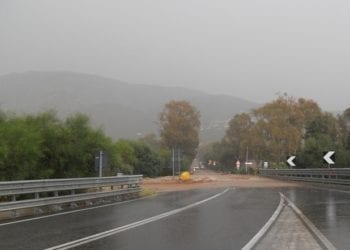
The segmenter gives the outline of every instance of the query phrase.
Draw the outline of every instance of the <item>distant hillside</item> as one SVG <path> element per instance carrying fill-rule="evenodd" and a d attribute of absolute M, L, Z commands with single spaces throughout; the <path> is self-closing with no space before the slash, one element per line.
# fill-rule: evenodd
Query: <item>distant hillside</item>
<path fill-rule="evenodd" d="M 115 138 L 132 138 L 152 132 L 157 132 L 158 114 L 169 100 L 175 99 L 188 100 L 200 110 L 202 117 L 202 131 L 201 138 L 206 141 L 220 139 L 224 133 L 224 128 L 228 121 L 234 114 L 252 109 L 256 104 L 236 97 L 224 95 L 210 95 L 200 91 L 176 87 L 165 87 L 135 84 L 130 84 L 116 80 L 93 75 L 68 72 L 27 72 L 23 73 L 17 73 L 0 76 L 0 109 L 23 113 L 43 111 L 50 109 L 58 110 L 59 115 L 64 116 L 70 113 L 80 111 L 90 115 L 94 124 L 98 126 L 102 126 L 109 135 Z"/>

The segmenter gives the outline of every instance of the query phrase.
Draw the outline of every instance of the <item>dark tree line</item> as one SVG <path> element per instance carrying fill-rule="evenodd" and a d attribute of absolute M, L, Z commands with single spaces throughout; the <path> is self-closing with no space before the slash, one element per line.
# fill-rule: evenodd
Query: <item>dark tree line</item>
<path fill-rule="evenodd" d="M 290 155 L 297 155 L 297 167 L 306 168 L 320 167 L 325 166 L 322 159 L 324 151 L 332 150 L 336 151 L 336 163 L 335 167 L 350 167 L 350 109 L 348 109 L 338 116 L 331 113 L 322 111 L 318 104 L 312 100 L 308 100 L 303 98 L 296 99 L 285 95 L 278 98 L 277 99 L 247 113 L 238 114 L 232 118 L 226 131 L 224 138 L 219 142 L 203 146 L 200 151 L 202 160 L 207 162 L 209 159 L 216 160 L 223 169 L 233 169 L 236 160 L 244 161 L 246 156 L 247 148 L 249 151 L 249 160 L 253 160 L 260 164 L 264 161 L 268 161 L 271 167 L 286 167 L 285 160 Z"/>
<path fill-rule="evenodd" d="M 126 174 L 140 174 L 151 177 L 169 174 L 171 173 L 171 151 L 173 147 L 180 147 L 184 156 L 182 169 L 188 168 L 195 154 L 199 142 L 198 137 L 198 132 L 200 124 L 199 113 L 188 101 L 169 101 L 160 115 L 160 139 L 154 134 L 147 135 L 139 140 L 133 140 L 121 139 L 115 142 L 103 132 L 103 130 L 92 127 L 88 116 L 79 113 L 72 115 L 65 119 L 59 119 L 54 111 L 20 116 L 15 114 L 0 112 L 0 181 L 52 178 L 68 178 L 97 176 L 98 174 L 95 168 L 95 156 L 102 149 L 108 156 L 108 167 L 104 171 L 104 175 L 114 175 L 120 172 Z"/>
<path fill-rule="evenodd" d="M 97 176 L 94 166 L 95 160 L 95 154 L 101 150 L 107 152 L 109 157 L 109 169 L 103 173 L 106 175 L 115 175 L 118 171 L 127 174 L 142 174 L 146 176 L 158 176 L 168 167 L 170 159 L 169 153 L 163 149 L 157 148 L 145 142 L 139 141 L 123 140 L 119 140 L 115 142 L 110 138 L 100 129 L 93 128 L 90 124 L 88 117 L 82 114 L 76 114 L 69 117 L 64 120 L 59 119 L 54 112 L 45 112 L 40 114 L 19 116 L 12 114 L 7 114 L 2 112 L 0 115 L 0 181 L 51 178 L 86 177 L 93 176 Z"/>

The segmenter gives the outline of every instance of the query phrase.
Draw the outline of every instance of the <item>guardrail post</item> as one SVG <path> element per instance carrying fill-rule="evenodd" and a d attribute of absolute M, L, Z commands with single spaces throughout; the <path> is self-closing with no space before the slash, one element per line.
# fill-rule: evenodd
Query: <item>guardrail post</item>
<path fill-rule="evenodd" d="M 78 207 L 77 203 L 73 202 L 71 203 L 70 204 L 70 208 L 73 209 L 77 208 Z"/>
<path fill-rule="evenodd" d="M 39 199 L 40 197 L 38 192 L 36 192 L 35 195 L 35 199 Z"/>
<path fill-rule="evenodd" d="M 18 210 L 12 210 L 11 213 L 11 217 L 13 218 L 15 218 L 20 215 L 19 214 L 17 211 Z"/>
<path fill-rule="evenodd" d="M 52 205 L 51 208 L 54 212 L 58 212 L 62 210 L 62 207 L 61 206 L 56 204 L 57 205 Z"/>
<path fill-rule="evenodd" d="M 12 195 L 11 199 L 12 201 L 16 201 L 16 195 Z"/>
<path fill-rule="evenodd" d="M 36 215 L 44 213 L 44 211 L 40 208 L 36 207 L 35 209 L 34 207 L 34 215 Z"/>
<path fill-rule="evenodd" d="M 92 201 L 88 200 L 86 202 L 85 200 L 85 205 L 88 206 L 89 206 L 93 205 Z"/>
<path fill-rule="evenodd" d="M 118 202 L 122 201 L 122 196 L 120 195 L 116 195 L 114 199 L 117 203 Z"/>

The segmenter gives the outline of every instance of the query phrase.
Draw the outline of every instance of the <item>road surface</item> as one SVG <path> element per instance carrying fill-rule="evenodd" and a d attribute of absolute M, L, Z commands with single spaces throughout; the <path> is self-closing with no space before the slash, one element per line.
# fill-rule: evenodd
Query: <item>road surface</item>
<path fill-rule="evenodd" d="M 220 196 L 192 208 L 150 223 L 80 246 L 81 249 L 214 249 L 239 249 L 247 243 L 269 218 L 278 204 L 279 196 L 277 192 L 272 192 L 268 189 L 230 189 Z M 217 194 L 225 190 L 223 187 L 219 189 L 204 189 L 164 193 L 156 196 L 124 203 L 72 213 L 0 226 L 0 249 L 44 249 L 82 238 L 145 219 L 195 203 Z"/>
<path fill-rule="evenodd" d="M 117 204 L 108 204 L 101 207 L 60 214 L 47 217 L 24 220 L 13 223 L 0 225 L 0 249 L 45 249 L 57 246 L 59 248 L 70 242 L 79 240 L 74 249 L 199 249 L 240 249 L 250 241 L 272 216 L 280 202 L 279 192 L 285 194 L 338 249 L 347 249 L 350 244 L 350 193 L 310 188 L 221 188 L 168 192 L 151 197 Z M 284 225 L 284 236 L 289 235 L 291 229 L 284 222 L 291 221 L 300 228 L 304 224 L 295 220 L 286 219 L 294 213 L 286 208 L 280 217 L 280 222 L 274 225 Z M 281 245 L 281 249 L 286 246 Z"/>

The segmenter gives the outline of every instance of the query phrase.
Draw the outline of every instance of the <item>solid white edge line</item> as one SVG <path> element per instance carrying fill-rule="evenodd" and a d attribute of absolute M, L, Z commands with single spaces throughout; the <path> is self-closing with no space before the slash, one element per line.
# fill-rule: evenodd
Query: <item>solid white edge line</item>
<path fill-rule="evenodd" d="M 68 249 L 86 244 L 90 242 L 98 240 L 124 231 L 144 225 L 161 219 L 181 212 L 185 210 L 189 209 L 202 204 L 218 197 L 226 193 L 230 188 L 226 188 L 225 190 L 217 194 L 205 199 L 180 208 L 169 211 L 149 218 L 129 224 L 119 227 L 106 231 L 92 235 L 76 240 L 59 245 L 45 249 L 48 250 L 54 250 L 59 249 L 61 250 Z"/>
<path fill-rule="evenodd" d="M 293 202 L 282 193 L 279 194 L 288 202 L 288 204 L 294 211 L 299 217 L 306 225 L 308 228 L 319 240 L 327 249 L 335 250 L 336 248 L 319 230 L 301 211 Z"/>
<path fill-rule="evenodd" d="M 123 201 L 117 202 L 113 202 L 109 204 L 99 205 L 91 207 L 73 210 L 73 211 L 60 212 L 53 214 L 41 216 L 25 219 L 9 222 L 4 223 L 0 223 L 0 227 L 2 226 L 6 226 L 8 225 L 21 223 L 43 219 L 53 217 L 70 214 L 96 209 L 101 208 L 113 206 L 117 206 L 126 203 L 128 203 L 149 198 L 159 195 L 161 194 L 154 194 L 156 195 L 152 195 L 144 197 L 134 199 Z"/>
<path fill-rule="evenodd" d="M 277 208 L 273 214 L 270 218 L 266 223 L 252 239 L 241 249 L 243 250 L 247 250 L 252 249 L 267 232 L 273 224 L 277 219 L 281 212 L 284 206 L 284 198 L 280 193 L 280 200 L 279 204 Z"/>

